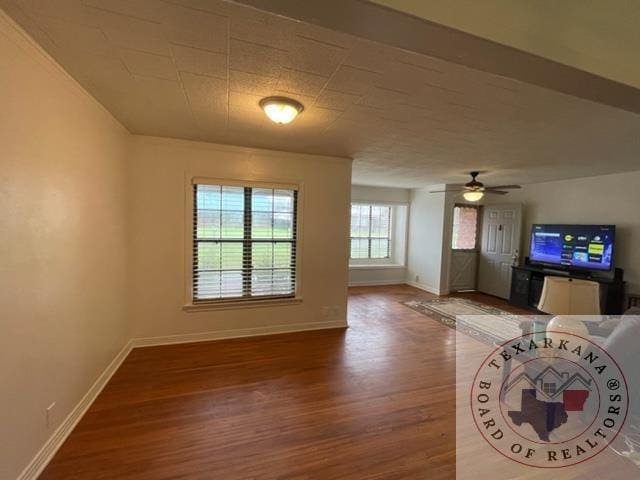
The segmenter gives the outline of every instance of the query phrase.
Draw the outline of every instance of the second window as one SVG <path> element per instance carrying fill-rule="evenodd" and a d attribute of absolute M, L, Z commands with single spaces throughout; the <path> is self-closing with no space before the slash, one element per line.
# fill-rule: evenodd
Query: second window
<path fill-rule="evenodd" d="M 391 246 L 391 236 L 392 208 L 389 206 L 385 206 L 362 204 L 352 204 L 351 209 L 350 259 L 381 259 L 390 258 Z"/>

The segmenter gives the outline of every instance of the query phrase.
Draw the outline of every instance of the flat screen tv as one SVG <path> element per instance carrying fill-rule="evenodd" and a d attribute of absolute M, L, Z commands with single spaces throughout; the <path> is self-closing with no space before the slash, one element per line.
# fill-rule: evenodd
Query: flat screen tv
<path fill-rule="evenodd" d="M 548 266 L 558 266 L 564 269 L 581 269 L 586 270 L 609 271 L 613 265 L 613 256 L 615 233 L 615 225 L 548 225 L 536 224 L 532 226 L 529 255 L 531 263 Z"/>

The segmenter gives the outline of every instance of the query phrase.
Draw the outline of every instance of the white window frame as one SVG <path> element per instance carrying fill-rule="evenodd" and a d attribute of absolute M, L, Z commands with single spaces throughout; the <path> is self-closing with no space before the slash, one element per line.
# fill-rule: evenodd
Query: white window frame
<path fill-rule="evenodd" d="M 402 206 L 397 204 L 379 202 L 357 201 L 351 201 L 350 207 L 354 205 L 377 207 L 384 207 L 390 209 L 389 241 L 389 256 L 381 258 L 351 258 L 351 236 L 349 236 L 349 264 L 350 268 L 363 268 L 381 266 L 397 267 L 402 265 L 398 263 L 394 257 L 394 253 L 396 245 L 396 226 L 397 216 L 395 213 L 395 207 Z M 374 237 L 361 237 L 362 239 L 369 238 L 376 238 Z M 351 214 L 349 220 L 351 226 Z"/>
<path fill-rule="evenodd" d="M 298 304 L 303 301 L 302 262 L 303 241 L 302 214 L 304 202 L 304 189 L 302 183 L 269 182 L 260 181 L 202 177 L 186 178 L 185 185 L 184 238 L 184 297 L 183 310 L 193 312 L 223 309 L 250 308 L 279 305 Z M 193 223 L 195 204 L 193 188 L 194 184 L 207 185 L 217 185 L 271 189 L 297 190 L 296 229 L 296 249 L 295 253 L 296 269 L 295 274 L 296 288 L 293 296 L 287 297 L 275 297 L 262 299 L 258 297 L 244 298 L 213 299 L 209 301 L 202 301 L 194 302 L 193 293 Z"/>

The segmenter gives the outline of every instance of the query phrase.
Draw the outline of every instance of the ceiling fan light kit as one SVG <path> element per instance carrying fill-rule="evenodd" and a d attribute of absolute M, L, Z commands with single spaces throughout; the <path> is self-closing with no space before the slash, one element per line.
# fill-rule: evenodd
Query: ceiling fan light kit
<path fill-rule="evenodd" d="M 467 191 L 463 193 L 463 198 L 468 201 L 473 202 L 481 200 L 484 196 L 484 192 L 480 191 Z"/>
<path fill-rule="evenodd" d="M 504 195 L 510 192 L 506 190 L 522 188 L 520 185 L 503 185 L 490 187 L 486 187 L 483 183 L 478 181 L 476 177 L 481 173 L 477 171 L 470 172 L 472 180 L 459 188 L 460 189 L 451 189 L 436 191 L 431 191 L 430 193 L 462 192 L 463 198 L 468 201 L 473 202 L 481 201 L 485 194 L 489 194 Z"/>

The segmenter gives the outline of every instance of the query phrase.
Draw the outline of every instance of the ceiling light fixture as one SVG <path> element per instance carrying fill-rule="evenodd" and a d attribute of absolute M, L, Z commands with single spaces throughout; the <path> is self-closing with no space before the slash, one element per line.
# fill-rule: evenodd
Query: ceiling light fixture
<path fill-rule="evenodd" d="M 262 108 L 269 119 L 278 124 L 287 124 L 293 121 L 304 109 L 303 105 L 298 101 L 285 97 L 274 96 L 263 98 L 259 103 L 260 107 Z"/>
<path fill-rule="evenodd" d="M 477 191 L 467 191 L 463 193 L 463 195 L 464 199 L 471 202 L 475 202 L 481 200 L 485 194 L 481 191 L 475 190 Z"/>

